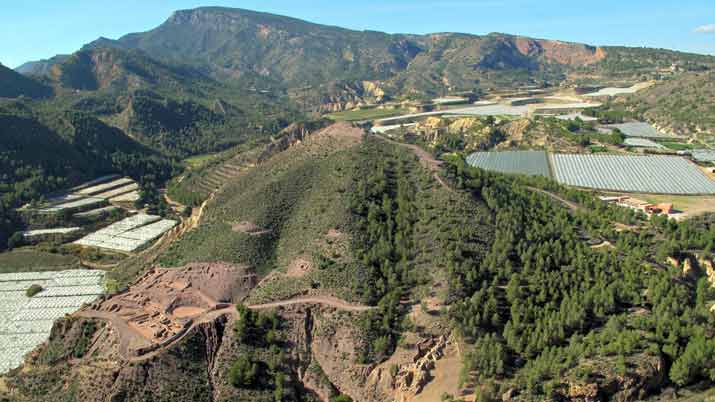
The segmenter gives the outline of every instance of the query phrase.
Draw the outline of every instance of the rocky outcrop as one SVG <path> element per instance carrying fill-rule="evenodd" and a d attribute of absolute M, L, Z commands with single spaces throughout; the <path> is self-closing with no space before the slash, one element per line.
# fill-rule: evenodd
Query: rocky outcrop
<path fill-rule="evenodd" d="M 699 257 L 699 264 L 700 268 L 704 271 L 711 285 L 715 288 L 715 267 L 712 260 L 708 259 L 703 256 Z"/>
<path fill-rule="evenodd" d="M 377 104 L 383 102 L 386 98 L 385 92 L 378 82 L 372 81 L 357 81 L 351 82 L 334 83 L 328 86 L 324 93 L 320 96 L 319 105 L 319 111 L 324 113 L 341 111 L 354 109 L 371 104 Z"/>
<path fill-rule="evenodd" d="M 409 135 L 418 135 L 434 149 L 444 146 L 448 143 L 450 138 L 458 137 L 462 143 L 466 152 L 475 151 L 489 148 L 501 141 L 503 135 L 499 128 L 482 119 L 474 117 L 468 117 L 452 119 L 448 119 L 437 117 L 430 117 L 425 120 L 416 124 L 417 125 L 408 128 Z"/>
<path fill-rule="evenodd" d="M 444 350 L 451 343 L 451 339 L 446 336 L 442 336 L 435 339 L 427 339 L 419 343 L 416 348 L 412 363 L 405 365 L 399 367 L 395 375 L 378 370 L 373 371 L 370 377 L 371 380 L 382 377 L 386 377 L 390 379 L 390 386 L 385 388 L 390 392 L 393 392 L 395 402 L 407 402 L 420 393 L 423 389 L 432 379 L 431 370 L 433 370 L 436 362 L 444 356 Z M 383 386 L 388 385 L 383 383 Z"/>
<path fill-rule="evenodd" d="M 299 143 L 305 140 L 307 136 L 327 126 L 328 122 L 323 120 L 316 120 L 307 122 L 293 123 L 281 131 L 276 139 L 266 146 L 264 150 L 258 158 L 258 162 L 264 162 L 272 156 L 289 148 L 294 145 Z"/>
<path fill-rule="evenodd" d="M 595 361 L 582 361 L 581 365 L 564 376 L 564 381 L 554 392 L 554 399 L 575 402 L 598 402 L 602 401 L 631 402 L 642 400 L 658 391 L 666 380 L 667 374 L 666 364 L 661 357 L 643 353 L 638 355 L 628 357 L 624 363 L 629 367 L 625 372 L 617 372 L 615 358 Z M 580 368 L 587 368 L 591 373 L 587 379 L 579 379 L 575 374 Z"/>

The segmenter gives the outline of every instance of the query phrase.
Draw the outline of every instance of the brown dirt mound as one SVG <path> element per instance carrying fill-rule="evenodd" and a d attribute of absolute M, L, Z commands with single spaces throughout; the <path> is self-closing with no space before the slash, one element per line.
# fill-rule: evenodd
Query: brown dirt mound
<path fill-rule="evenodd" d="M 362 139 L 365 133 L 363 129 L 356 127 L 349 123 L 344 122 L 340 122 L 331 125 L 323 129 L 314 135 L 316 137 L 324 137 L 347 138 L 359 143 Z"/>
<path fill-rule="evenodd" d="M 301 277 L 305 275 L 313 269 L 313 265 L 312 262 L 305 258 L 298 258 L 293 261 L 289 265 L 286 272 L 288 277 Z"/>

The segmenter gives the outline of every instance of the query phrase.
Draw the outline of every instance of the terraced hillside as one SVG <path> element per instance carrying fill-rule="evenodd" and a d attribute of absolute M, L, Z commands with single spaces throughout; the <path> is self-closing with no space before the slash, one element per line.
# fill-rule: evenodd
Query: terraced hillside
<path fill-rule="evenodd" d="M 235 178 L 277 154 L 300 142 L 326 125 L 328 121 L 320 120 L 294 123 L 282 130 L 273 138 L 263 144 L 248 148 L 244 146 L 227 151 L 229 155 L 219 155 L 216 159 L 196 168 L 190 168 L 186 173 L 171 182 L 168 189 L 168 196 L 174 201 L 191 206 L 198 206 L 207 199 L 216 191 Z"/>

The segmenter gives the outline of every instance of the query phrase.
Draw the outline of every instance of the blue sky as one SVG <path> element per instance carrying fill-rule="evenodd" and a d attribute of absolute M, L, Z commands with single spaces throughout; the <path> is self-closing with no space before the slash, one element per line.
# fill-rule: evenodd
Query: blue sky
<path fill-rule="evenodd" d="M 501 32 L 603 45 L 616 45 L 659 47 L 702 53 L 715 54 L 715 7 L 710 0 L 604 0 L 591 2 L 567 0 L 354 0 L 349 2 L 337 0 L 216 0 L 212 2 L 188 0 L 25 0 L 6 2 L 0 9 L 0 62 L 13 68 L 26 61 L 72 52 L 100 36 L 117 38 L 127 33 L 148 30 L 162 23 L 174 10 L 211 5 L 245 8 L 287 15 L 315 22 L 357 29 L 412 33 L 445 32 L 465 32 L 478 34 Z"/>

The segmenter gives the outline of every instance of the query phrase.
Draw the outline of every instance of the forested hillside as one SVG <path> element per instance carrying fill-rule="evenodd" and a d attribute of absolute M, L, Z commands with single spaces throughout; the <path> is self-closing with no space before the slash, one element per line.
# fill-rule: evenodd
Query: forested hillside
<path fill-rule="evenodd" d="M 678 224 L 658 216 L 647 222 L 627 211 L 604 206 L 583 193 L 561 189 L 553 184 L 530 180 L 509 178 L 466 167 L 463 161 L 455 161 L 450 169 L 456 184 L 487 204 L 496 218 L 496 234 L 489 254 L 479 263 L 463 256 L 470 240 L 458 245 L 450 261 L 450 291 L 454 300 L 450 313 L 453 324 L 475 347 L 466 357 L 462 375 L 464 381 L 476 381 L 478 400 L 492 400 L 508 391 L 513 396 L 527 400 L 578 398 L 585 395 L 578 392 L 597 392 L 607 398 L 643 398 L 670 384 L 686 386 L 705 380 L 712 384 L 712 362 L 715 355 L 712 328 L 715 317 L 709 310 L 715 293 L 706 276 L 682 271 L 665 262 L 668 256 L 678 260 L 707 261 L 715 244 L 715 229 L 711 218 Z M 528 184 L 563 193 L 584 206 L 580 211 L 570 211 L 530 188 Z M 615 230 L 614 221 L 641 226 L 637 232 Z M 589 245 L 588 238 L 607 239 L 611 245 L 599 249 Z"/>
<path fill-rule="evenodd" d="M 628 110 L 635 115 L 655 124 L 667 131 L 682 135 L 703 134 L 713 133 L 715 129 L 715 72 L 701 72 L 683 75 L 661 83 L 629 97 L 624 106 Z"/>
<path fill-rule="evenodd" d="M 38 81 L 20 74 L 0 64 L 0 98 L 15 98 L 20 96 L 24 96 L 32 98 L 40 98 L 52 95 L 52 89 L 48 86 Z"/>
<path fill-rule="evenodd" d="M 165 156 L 137 142 L 115 127 L 109 126 L 91 115 L 74 110 L 59 111 L 33 108 L 30 104 L 15 101 L 0 105 L 0 209 L 4 223 L 0 235 L 0 246 L 4 248 L 10 235 L 19 228 L 13 212 L 15 207 L 27 202 L 40 200 L 50 192 L 108 173 L 120 173 L 131 176 L 143 183 L 162 183 L 178 172 L 178 165 Z"/>

